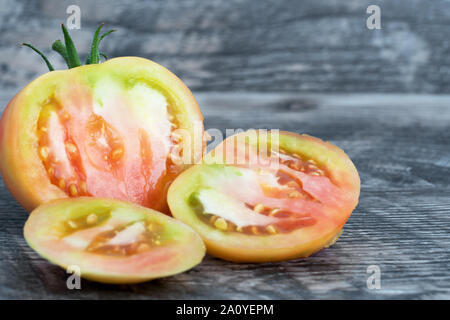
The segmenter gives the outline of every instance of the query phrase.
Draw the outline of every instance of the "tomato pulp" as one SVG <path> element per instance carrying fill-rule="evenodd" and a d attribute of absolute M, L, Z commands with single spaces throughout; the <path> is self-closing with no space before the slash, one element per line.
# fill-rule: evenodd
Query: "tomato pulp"
<path fill-rule="evenodd" d="M 62 267 L 77 266 L 83 278 L 108 283 L 134 283 L 171 275 L 185 271 L 200 263 L 205 253 L 205 248 L 201 239 L 193 230 L 182 223 L 161 213 L 132 203 L 116 200 L 87 197 L 82 197 L 75 199 L 62 199 L 54 200 L 40 206 L 31 213 L 25 225 L 24 232 L 25 238 L 29 245 L 43 257 Z"/>
<path fill-rule="evenodd" d="M 188 165 L 201 159 L 203 145 L 194 143 L 202 140 L 203 130 L 203 117 L 191 92 L 176 76 L 163 67 L 146 59 L 133 57 L 114 58 L 102 64 L 85 65 L 64 71 L 52 71 L 36 79 L 16 95 L 7 107 L 0 122 L 0 169 L 6 185 L 14 196 L 28 211 L 42 203 L 56 198 L 86 196 L 105 197 L 131 201 L 150 208 L 167 211 L 166 196 L 168 185 Z M 189 142 L 181 141 L 179 130 L 193 137 Z"/>
<path fill-rule="evenodd" d="M 334 145 L 313 137 L 286 132 L 264 134 L 260 131 L 253 130 L 228 138 L 208 154 L 201 164 L 196 165 L 184 172 L 174 181 L 169 190 L 168 201 L 173 216 L 194 228 L 202 237 L 210 254 L 228 260 L 240 262 L 255 262 L 276 261 L 307 256 L 333 243 L 340 234 L 342 228 L 357 204 L 360 190 L 360 180 L 356 169 L 346 154 Z"/>

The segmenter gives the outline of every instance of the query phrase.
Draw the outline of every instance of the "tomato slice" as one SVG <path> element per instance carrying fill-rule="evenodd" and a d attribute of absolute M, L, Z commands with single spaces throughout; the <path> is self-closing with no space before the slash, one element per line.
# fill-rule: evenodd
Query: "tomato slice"
<path fill-rule="evenodd" d="M 194 228 L 204 239 L 209 253 L 223 259 L 240 262 L 255 262 L 276 261 L 307 256 L 333 243 L 340 234 L 342 228 L 357 204 L 360 190 L 360 180 L 356 169 L 346 154 L 340 149 L 317 138 L 286 132 L 268 132 L 252 130 L 229 138 L 210 152 L 202 162 L 184 172 L 174 181 L 169 190 L 168 201 L 173 216 Z"/>
<path fill-rule="evenodd" d="M 53 71 L 38 78 L 21 91 L 9 104 L 0 121 L 0 168 L 6 184 L 14 196 L 26 209 L 31 210 L 41 203 L 57 198 L 85 196 L 104 197 L 130 201 L 155 209 L 167 211 L 166 196 L 168 185 L 186 166 L 199 160 L 202 154 L 203 118 L 196 102 L 188 88 L 172 73 L 158 64 L 142 58 L 126 57 L 113 59 L 99 65 L 87 65 L 64 71 Z M 193 139 L 179 139 L 182 134 L 192 135 Z M 181 156 L 189 161 L 180 161 Z"/>
<path fill-rule="evenodd" d="M 31 213 L 25 225 L 24 232 L 25 238 L 29 245 L 46 259 L 64 268 L 75 265 L 79 267 L 83 278 L 106 283 L 135 283 L 179 273 L 189 269 L 200 263 L 205 253 L 205 247 L 200 237 L 191 229 L 182 223 L 159 212 L 132 203 L 116 200 L 85 197 L 74 199 L 60 199 L 41 205 Z"/>

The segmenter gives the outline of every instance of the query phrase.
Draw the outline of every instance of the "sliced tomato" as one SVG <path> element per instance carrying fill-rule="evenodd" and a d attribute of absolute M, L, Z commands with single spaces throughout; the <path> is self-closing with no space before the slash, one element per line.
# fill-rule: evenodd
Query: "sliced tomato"
<path fill-rule="evenodd" d="M 147 207 L 167 211 L 166 196 L 168 185 L 186 166 L 199 160 L 202 154 L 203 117 L 194 98 L 188 88 L 178 78 L 165 68 L 146 59 L 131 57 L 122 57 L 100 64 L 83 66 L 65 71 L 52 71 L 38 78 L 17 94 L 7 107 L 0 122 L 0 167 L 5 183 L 13 195 L 28 211 L 42 203 L 56 198 L 86 196 L 105 197 L 131 201 Z M 193 137 L 182 142 L 180 131 Z M 180 161 L 181 155 L 185 161 Z"/>
<path fill-rule="evenodd" d="M 255 262 L 276 261 L 307 256 L 333 243 L 340 234 L 342 228 L 357 204 L 360 190 L 360 181 L 356 168 L 346 154 L 334 145 L 313 137 L 286 132 L 265 132 L 252 130 L 229 138 L 210 152 L 201 164 L 196 165 L 184 172 L 174 181 L 169 190 L 168 201 L 173 216 L 194 228 L 202 237 L 210 254 L 228 260 L 240 262 Z"/>
<path fill-rule="evenodd" d="M 25 225 L 24 232 L 25 238 L 29 245 L 46 259 L 62 267 L 77 266 L 83 278 L 106 283 L 135 283 L 179 273 L 189 269 L 200 263 L 205 253 L 205 248 L 201 239 L 191 228 L 176 220 L 156 211 L 132 203 L 115 200 L 85 197 L 74 199 L 60 199 L 41 205 L 31 213 Z"/>

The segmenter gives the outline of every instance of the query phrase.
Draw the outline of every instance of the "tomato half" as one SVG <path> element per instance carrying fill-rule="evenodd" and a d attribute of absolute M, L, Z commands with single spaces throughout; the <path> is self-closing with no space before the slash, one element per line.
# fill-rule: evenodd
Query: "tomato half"
<path fill-rule="evenodd" d="M 116 200 L 85 197 L 74 199 L 60 199 L 41 205 L 31 213 L 25 225 L 24 232 L 25 238 L 29 245 L 46 259 L 64 268 L 71 266 L 79 266 L 83 278 L 106 283 L 134 283 L 175 274 L 185 271 L 200 263 L 205 253 L 205 248 L 201 239 L 191 228 L 176 220 L 156 211 L 132 203 Z"/>
<path fill-rule="evenodd" d="M 230 137 L 209 153 L 202 163 L 194 166 L 184 172 L 172 183 L 168 193 L 168 202 L 173 216 L 189 225 L 198 232 L 206 243 L 208 253 L 227 260 L 239 262 L 254 262 L 277 261 L 307 256 L 333 243 L 340 234 L 342 228 L 357 204 L 360 190 L 360 181 L 356 168 L 346 154 L 338 147 L 314 137 L 286 132 L 265 132 L 253 130 Z"/>
<path fill-rule="evenodd" d="M 164 67 L 146 59 L 134 57 L 114 58 L 102 64 L 86 65 L 63 71 L 52 71 L 36 79 L 16 95 L 8 105 L 0 122 L 0 169 L 5 182 L 12 194 L 28 211 L 42 203 L 56 198 L 86 196 L 113 198 L 130 201 L 155 209 L 167 211 L 166 194 L 169 183 L 189 164 L 201 159 L 203 145 L 194 143 L 202 140 L 203 130 L 203 117 L 192 94 L 182 81 Z M 186 133 L 194 138 L 186 142 L 179 138 Z"/>

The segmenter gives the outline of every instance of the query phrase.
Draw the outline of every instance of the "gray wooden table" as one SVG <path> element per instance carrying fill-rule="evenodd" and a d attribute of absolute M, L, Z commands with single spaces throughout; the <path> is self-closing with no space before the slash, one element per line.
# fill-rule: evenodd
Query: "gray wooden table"
<path fill-rule="evenodd" d="M 0 298 L 10 298 L 157 299 L 203 298 L 258 299 L 293 299 L 318 298 L 345 299 L 450 298 L 450 95 L 380 95 L 350 94 L 340 95 L 312 94 L 230 93 L 196 93 L 205 116 L 206 128 L 274 128 L 307 133 L 331 141 L 345 150 L 353 160 L 360 173 L 362 184 L 360 203 L 345 226 L 343 235 L 335 245 L 303 260 L 266 264 L 233 264 L 209 256 L 197 267 L 180 275 L 136 285 L 104 285 L 83 280 L 81 290 L 67 290 L 66 285 L 67 273 L 42 259 L 26 245 L 22 233 L 27 214 L 16 202 L 2 184 L 0 188 Z M 381 289 L 367 289 L 367 267 L 377 265 L 381 271 Z M 10 99 L 10 94 L 1 94 L 0 99 L 1 106 Z"/>

